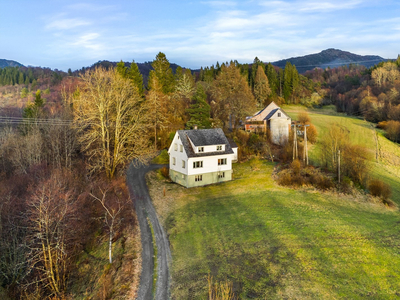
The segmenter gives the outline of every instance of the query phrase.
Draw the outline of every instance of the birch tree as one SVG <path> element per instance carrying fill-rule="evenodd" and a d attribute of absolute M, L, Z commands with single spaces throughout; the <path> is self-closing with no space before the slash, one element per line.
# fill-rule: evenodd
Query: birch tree
<path fill-rule="evenodd" d="M 147 103 L 140 95 L 137 86 L 130 80 L 123 77 L 113 69 L 107 70 L 101 67 L 87 72 L 82 76 L 83 83 L 79 93 L 74 100 L 74 124 L 78 134 L 78 141 L 80 142 L 82 151 L 87 155 L 90 171 L 104 170 L 108 178 L 113 178 L 117 169 L 133 159 L 137 159 L 144 163 L 151 153 L 149 145 L 149 126 L 151 118 Z"/>

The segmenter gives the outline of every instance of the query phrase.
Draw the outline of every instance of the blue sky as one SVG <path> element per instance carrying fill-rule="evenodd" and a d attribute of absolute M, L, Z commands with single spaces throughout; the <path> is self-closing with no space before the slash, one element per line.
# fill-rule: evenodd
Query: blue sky
<path fill-rule="evenodd" d="M 396 58 L 400 51 L 400 1 L 385 0 L 379 1 L 366 0 L 244 1 L 192 1 L 178 0 L 172 1 L 150 0 L 143 1 L 129 0 L 100 1 L 48 0 L 34 1 L 16 0 L 1 0 L 0 5 L 0 58 L 15 60 L 23 64 L 61 69 L 66 71 L 69 67 L 73 70 L 92 65 L 99 60 L 152 61 L 159 51 L 164 52 L 169 60 L 185 67 L 196 68 L 234 59 L 242 63 L 251 62 L 255 56 L 266 62 L 314 53 L 329 48 L 335 48 L 363 55 L 379 55 L 385 58 Z"/>

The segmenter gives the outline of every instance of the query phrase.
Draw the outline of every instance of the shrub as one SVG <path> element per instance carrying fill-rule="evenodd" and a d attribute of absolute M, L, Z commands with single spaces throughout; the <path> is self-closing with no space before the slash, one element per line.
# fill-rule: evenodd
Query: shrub
<path fill-rule="evenodd" d="M 306 130 L 307 130 L 307 140 L 311 143 L 313 144 L 316 143 L 318 134 L 316 128 L 313 124 L 308 124 L 311 126 L 308 126 Z"/>
<path fill-rule="evenodd" d="M 297 159 L 295 159 L 291 164 L 290 166 L 294 174 L 297 175 L 300 173 L 301 166 L 301 162 Z"/>
<path fill-rule="evenodd" d="M 160 170 L 161 175 L 165 178 L 169 179 L 169 168 L 166 167 L 162 167 Z"/>
<path fill-rule="evenodd" d="M 292 184 L 292 179 L 291 170 L 287 169 L 283 170 L 278 174 L 278 184 L 282 185 L 287 186 Z"/>
<path fill-rule="evenodd" d="M 298 121 L 302 124 L 305 124 L 311 122 L 311 120 L 307 112 L 299 112 L 298 117 L 297 116 Z"/>
<path fill-rule="evenodd" d="M 379 122 L 376 126 L 377 128 L 382 129 L 386 129 L 387 123 L 389 122 L 385 121 L 383 121 Z"/>
<path fill-rule="evenodd" d="M 169 155 L 167 150 L 165 149 L 161 151 L 159 155 L 154 158 L 152 162 L 156 164 L 168 164 L 169 162 Z"/>
<path fill-rule="evenodd" d="M 384 201 L 390 198 L 392 192 L 391 189 L 390 185 L 389 185 L 378 179 L 373 179 L 369 181 L 368 188 L 371 195 L 378 197 L 379 197 Z"/>
<path fill-rule="evenodd" d="M 400 122 L 391 120 L 392 121 L 388 121 L 385 128 L 386 134 L 389 139 L 395 142 L 399 142 L 400 140 Z"/>

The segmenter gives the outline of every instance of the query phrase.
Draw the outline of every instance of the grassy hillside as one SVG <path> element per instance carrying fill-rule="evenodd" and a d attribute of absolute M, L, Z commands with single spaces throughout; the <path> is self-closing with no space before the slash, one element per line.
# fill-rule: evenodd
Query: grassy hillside
<path fill-rule="evenodd" d="M 186 189 L 175 184 L 164 182 L 155 174 L 150 175 L 150 191 L 169 235 L 173 257 L 172 272 L 172 293 L 175 299 L 204 299 L 207 295 L 207 277 L 210 273 L 216 281 L 232 281 L 236 295 L 243 299 L 294 299 L 335 299 L 339 298 L 356 299 L 371 297 L 393 299 L 399 297 L 400 285 L 400 252 L 398 241 L 400 237 L 400 216 L 398 212 L 387 208 L 380 204 L 373 204 L 344 195 L 322 194 L 313 190 L 307 191 L 293 190 L 277 186 L 272 178 L 273 164 L 253 162 L 234 165 L 235 180 L 227 183 L 199 188 Z M 167 196 L 162 196 L 165 187 Z"/>
<path fill-rule="evenodd" d="M 207 295 L 207 277 L 211 274 L 216 282 L 232 282 L 235 295 L 241 299 L 363 299 L 367 298 L 396 299 L 400 297 L 400 245 L 400 214 L 397 208 L 389 209 L 363 193 L 353 196 L 319 192 L 313 189 L 294 190 L 278 186 L 272 178 L 274 164 L 254 160 L 234 166 L 234 181 L 200 188 L 186 189 L 176 184 L 165 182 L 157 172 L 149 175 L 150 191 L 157 210 L 168 232 L 173 257 L 172 270 L 172 294 L 174 299 L 205 299 Z M 373 153 L 374 160 L 370 162 L 372 176 L 380 178 L 392 185 L 394 201 L 400 205 L 400 148 L 387 139 L 377 130 L 377 144 L 374 137 L 375 129 L 365 121 L 340 115 L 329 107 L 322 110 L 310 110 L 309 114 L 322 137 L 332 123 L 338 123 L 348 128 L 350 137 L 354 143 L 366 146 Z M 310 151 L 311 159 L 318 164 L 318 153 L 323 150 L 317 142 Z M 303 108 L 296 105 L 284 108 L 294 118 Z"/>
<path fill-rule="evenodd" d="M 367 147 L 374 158 L 370 163 L 371 177 L 379 178 L 391 185 L 393 194 L 392 197 L 393 201 L 400 205 L 400 149 L 399 145 L 392 142 L 385 138 L 382 131 L 377 129 L 370 123 L 360 119 L 356 118 L 347 117 L 343 114 L 339 114 L 335 112 L 334 106 L 327 107 L 323 109 L 307 109 L 302 106 L 283 106 L 284 110 L 294 119 L 300 111 L 307 111 L 310 117 L 312 122 L 317 128 L 319 139 L 323 139 L 324 134 L 328 132 L 329 128 L 333 123 L 337 123 L 348 129 L 350 138 L 353 143 Z M 311 148 L 309 153 L 311 162 L 318 165 L 321 148 L 319 142 Z M 375 133 L 377 137 L 378 144 L 375 139 Z"/>

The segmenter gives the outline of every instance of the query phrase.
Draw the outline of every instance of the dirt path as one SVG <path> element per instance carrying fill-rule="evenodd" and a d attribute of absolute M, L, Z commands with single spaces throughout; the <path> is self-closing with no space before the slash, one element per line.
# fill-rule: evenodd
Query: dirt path
<path fill-rule="evenodd" d="M 135 207 L 141 231 L 142 251 L 142 269 L 137 299 L 140 300 L 157 299 L 158 300 L 169 299 L 169 263 L 171 260 L 171 254 L 168 240 L 163 228 L 160 224 L 155 210 L 151 202 L 145 178 L 145 174 L 149 171 L 162 167 L 162 165 L 153 165 L 136 168 L 131 164 L 127 172 L 127 181 L 132 199 Z M 150 222 L 154 231 L 155 241 L 157 248 L 157 280 L 154 290 L 153 283 L 153 277 L 155 261 L 154 256 L 153 240 L 151 230 L 148 222 Z"/>

